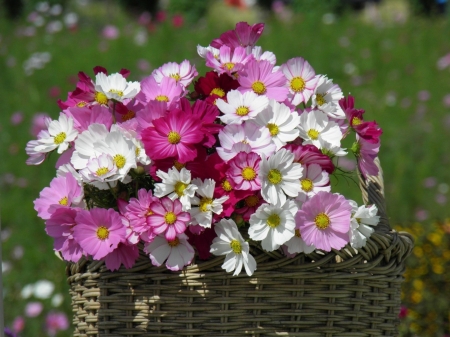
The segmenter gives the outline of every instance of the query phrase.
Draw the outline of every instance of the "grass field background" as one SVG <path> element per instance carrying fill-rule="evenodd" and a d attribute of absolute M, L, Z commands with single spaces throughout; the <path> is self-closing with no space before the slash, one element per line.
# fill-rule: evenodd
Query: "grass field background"
<path fill-rule="evenodd" d="M 401 2 L 395 1 L 398 6 L 382 10 L 375 24 L 369 13 L 349 14 L 342 17 L 294 13 L 290 20 L 281 20 L 272 14 L 261 16 L 254 12 L 244 12 L 215 5 L 205 17 L 195 23 L 174 27 L 169 13 L 165 21 L 144 26 L 110 2 L 94 2 L 81 6 L 74 3 L 64 10 L 78 14 L 77 28 L 48 33 L 44 27 L 36 27 L 34 36 L 24 36 L 25 28 L 33 25 L 25 20 L 13 23 L 0 16 L 0 200 L 1 212 L 5 322 L 10 327 L 16 317 L 23 316 L 28 302 L 41 302 L 45 310 L 35 318 L 25 318 L 25 329 L 21 336 L 47 335 L 42 328 L 46 313 L 57 310 L 70 315 L 70 307 L 63 263 L 53 255 L 51 239 L 45 235 L 43 222 L 38 219 L 32 203 L 55 175 L 55 155 L 39 167 L 26 166 L 25 144 L 34 137 L 30 133 L 33 115 L 43 111 L 56 119 L 59 113 L 56 99 L 65 99 L 68 91 L 74 90 L 78 70 L 93 76 L 92 67 L 100 65 L 114 73 L 125 67 L 131 71 L 130 79 L 138 80 L 166 62 L 180 62 L 187 58 L 195 62 L 201 75 L 207 70 L 196 53 L 196 45 L 206 46 L 224 30 L 233 28 L 237 20 L 248 20 L 252 23 L 263 20 L 267 26 L 258 44 L 275 53 L 279 64 L 293 57 L 302 56 L 314 67 L 316 73 L 325 74 L 339 84 L 345 94 L 350 93 L 355 97 L 357 107 L 366 110 L 367 119 L 375 119 L 383 130 L 380 157 L 384 173 L 388 212 L 394 227 L 412 232 L 417 238 L 421 253 L 416 250 L 412 258 L 403 300 L 411 313 L 404 322 L 404 330 L 411 325 L 420 336 L 442 336 L 449 331 L 449 290 L 444 292 L 450 281 L 445 272 L 449 266 L 450 203 L 449 198 L 450 170 L 450 65 L 445 67 L 444 57 L 450 53 L 449 24 L 446 17 L 429 19 L 410 16 Z M 55 289 L 49 298 L 24 297 L 21 293 L 24 287 L 44 279 L 54 283 Z M 334 181 L 333 189 L 355 200 L 361 200 L 357 186 L 350 181 L 340 179 Z M 24 67 L 33 53 L 48 53 L 50 60 L 41 68 L 27 74 Z M 104 27 L 112 23 L 120 33 L 116 39 L 105 38 L 102 34 Z M 55 307 L 51 296 L 59 293 L 63 295 L 63 303 Z M 437 323 L 432 331 L 426 323 L 431 321 Z M 60 332 L 57 336 L 70 336 L 68 331 Z M 423 265 L 428 263 L 430 268 L 424 270 Z"/>

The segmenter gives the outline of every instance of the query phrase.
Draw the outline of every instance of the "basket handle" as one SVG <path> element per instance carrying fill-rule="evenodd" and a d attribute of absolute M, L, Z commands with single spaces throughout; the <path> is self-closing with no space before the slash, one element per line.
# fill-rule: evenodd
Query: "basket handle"
<path fill-rule="evenodd" d="M 362 193 L 362 197 L 364 204 L 375 204 L 378 209 L 378 214 L 380 217 L 380 221 L 376 227 L 375 226 L 375 231 L 381 233 L 389 233 L 392 229 L 390 225 L 386 210 L 386 205 L 384 193 L 384 187 L 383 172 L 381 166 L 380 161 L 377 156 L 374 161 L 378 168 L 379 168 L 379 172 L 377 176 L 373 176 L 369 175 L 365 178 L 358 169 L 358 172 L 360 188 Z"/>

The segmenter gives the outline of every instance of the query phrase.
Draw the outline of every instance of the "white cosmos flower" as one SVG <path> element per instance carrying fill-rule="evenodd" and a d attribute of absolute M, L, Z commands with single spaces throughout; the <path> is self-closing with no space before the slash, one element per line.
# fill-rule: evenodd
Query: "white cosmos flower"
<path fill-rule="evenodd" d="M 203 183 L 200 178 L 196 178 L 192 182 L 199 187 L 196 192 L 200 197 L 194 196 L 191 200 L 191 205 L 198 205 L 198 207 L 191 208 L 189 212 L 191 216 L 191 224 L 194 225 L 198 224 L 203 227 L 210 228 L 211 226 L 213 213 L 218 214 L 222 213 L 223 209 L 222 205 L 227 199 L 228 201 L 229 196 L 225 195 L 217 199 L 214 199 L 213 194 L 214 194 L 215 182 L 213 179 L 206 179 Z"/>
<path fill-rule="evenodd" d="M 276 146 L 267 128 L 261 127 L 252 121 L 248 121 L 242 124 L 230 124 L 224 127 L 219 133 L 220 147 L 217 147 L 217 152 L 221 159 L 227 162 L 236 156 L 240 152 L 254 152 L 261 156 L 261 155 L 270 156 L 275 152 Z"/>
<path fill-rule="evenodd" d="M 179 199 L 183 207 L 183 211 L 188 211 L 191 207 L 191 198 L 193 198 L 196 190 L 198 189 L 198 185 L 191 184 L 191 172 L 183 167 L 179 172 L 177 168 L 173 167 L 174 168 L 169 169 L 167 173 L 160 170 L 157 171 L 156 175 L 162 179 L 162 183 L 156 183 L 155 186 L 154 195 L 157 197 L 162 197 L 167 195 L 172 200 Z"/>
<path fill-rule="evenodd" d="M 90 158 L 96 157 L 102 154 L 95 146 L 96 143 L 105 139 L 109 133 L 109 132 L 104 124 L 99 124 L 95 123 L 90 125 L 89 125 L 88 129 L 82 132 L 78 137 L 75 142 L 75 150 L 72 155 L 71 159 L 71 163 L 75 169 L 79 170 L 86 167 Z"/>
<path fill-rule="evenodd" d="M 310 197 L 316 194 L 320 191 L 324 191 L 331 192 L 331 187 L 329 183 L 329 175 L 327 171 L 322 170 L 321 166 L 317 164 L 310 164 L 304 169 L 302 177 L 300 179 L 301 190 L 300 193 Z"/>
<path fill-rule="evenodd" d="M 358 207 L 356 202 L 350 199 L 349 201 L 352 207 L 352 215 L 349 235 L 350 239 L 350 245 L 354 248 L 360 248 L 365 246 L 367 239 L 371 236 L 374 231 L 374 227 L 379 223 L 380 218 L 377 214 L 378 210 L 376 205 L 366 206 L 365 205 Z"/>
<path fill-rule="evenodd" d="M 299 127 L 300 133 L 300 137 L 304 139 L 303 144 L 312 144 L 321 149 L 324 142 L 328 142 L 330 145 L 339 147 L 342 137 L 342 133 L 338 125 L 334 122 L 329 120 L 329 119 L 325 113 L 319 110 L 313 110 L 309 112 L 305 111 L 300 115 L 300 122 Z"/>
<path fill-rule="evenodd" d="M 299 253 L 303 253 L 308 254 L 312 252 L 316 249 L 314 245 L 307 245 L 303 239 L 302 240 L 300 232 L 298 228 L 295 229 L 295 234 L 290 240 L 285 243 L 286 248 L 287 246 L 288 253 L 293 254 Z"/>
<path fill-rule="evenodd" d="M 202 58 L 206 58 L 206 56 L 208 52 L 212 52 L 215 58 L 218 59 L 219 59 L 220 55 L 220 50 L 210 46 L 204 47 L 198 45 L 197 47 L 197 51 L 198 55 Z"/>
<path fill-rule="evenodd" d="M 229 272 L 234 271 L 233 277 L 241 273 L 243 265 L 248 276 L 252 275 L 256 269 L 256 262 L 253 256 L 249 254 L 249 244 L 242 237 L 235 222 L 231 219 L 223 219 L 214 225 L 214 229 L 217 235 L 211 246 L 210 252 L 215 255 L 226 255 L 222 268 Z"/>
<path fill-rule="evenodd" d="M 216 99 L 216 105 L 223 114 L 220 118 L 223 123 L 228 124 L 240 124 L 245 121 L 250 119 L 254 119 L 262 110 L 266 108 L 269 102 L 268 98 L 263 95 L 258 95 L 252 91 L 250 91 L 243 93 L 237 90 L 231 90 L 227 95 L 227 101 L 220 99 Z"/>
<path fill-rule="evenodd" d="M 291 239 L 295 234 L 295 226 L 296 226 L 294 217 L 298 210 L 295 202 L 291 200 L 287 200 L 282 206 L 267 204 L 262 204 L 250 218 L 249 222 L 250 224 L 248 231 L 250 238 L 256 241 L 261 241 L 262 248 L 269 252 L 277 249 Z"/>
<path fill-rule="evenodd" d="M 272 52 L 268 51 L 262 52 L 262 47 L 260 46 L 254 46 L 252 49 L 251 53 L 253 54 L 255 60 L 260 61 L 260 60 L 264 60 L 268 61 L 273 65 L 275 66 L 272 72 L 278 71 L 279 67 L 274 65 L 276 65 L 276 55 Z"/>
<path fill-rule="evenodd" d="M 344 97 L 341 89 L 337 84 L 333 84 L 332 80 L 323 75 L 316 75 L 316 78 L 318 78 L 318 82 L 316 87 L 312 96 L 312 106 L 326 113 L 328 116 L 339 119 L 345 119 L 345 113 L 341 108 L 339 104 L 339 100 Z"/>
<path fill-rule="evenodd" d="M 72 117 L 69 117 L 61 113 L 58 120 L 53 120 L 49 123 L 48 130 L 48 137 L 44 137 L 37 140 L 38 145 L 34 147 L 34 151 L 44 153 L 52 151 L 56 149 L 59 154 L 63 153 L 69 146 L 70 142 L 74 141 L 78 137 L 78 132 L 73 126 L 74 122 Z"/>
<path fill-rule="evenodd" d="M 166 260 L 166 266 L 169 270 L 176 271 L 180 270 L 185 266 L 191 263 L 195 253 L 193 247 L 189 244 L 187 235 L 183 233 L 179 233 L 173 241 L 167 241 L 163 235 L 156 236 L 153 241 L 149 243 L 145 246 L 144 250 L 149 256 L 154 266 L 161 266 Z"/>
<path fill-rule="evenodd" d="M 297 127 L 300 121 L 300 116 L 296 113 L 292 113 L 289 107 L 284 104 L 271 99 L 267 108 L 257 115 L 254 122 L 262 127 L 266 127 L 270 132 L 273 142 L 275 143 L 278 150 L 289 142 L 295 140 L 299 135 L 299 131 Z"/>
<path fill-rule="evenodd" d="M 101 154 L 100 156 L 89 159 L 87 166 L 83 169 L 79 171 L 83 178 L 84 182 L 90 183 L 93 182 L 105 182 L 115 180 L 114 177 L 117 172 L 117 168 L 113 159 L 109 154 Z"/>
<path fill-rule="evenodd" d="M 264 200 L 273 204 L 284 204 L 286 200 L 286 194 L 291 197 L 297 197 L 301 189 L 299 182 L 299 180 L 303 172 L 303 167 L 298 163 L 294 163 L 294 154 L 283 148 L 267 159 L 263 155 L 260 166 L 259 176 L 261 180 L 261 194 Z"/>
<path fill-rule="evenodd" d="M 109 99 L 121 102 L 125 99 L 130 99 L 135 97 L 140 91 L 140 82 L 128 82 L 123 75 L 119 73 L 116 73 L 109 75 L 101 72 L 96 74 L 95 90 L 102 93 Z"/>
<path fill-rule="evenodd" d="M 340 146 L 333 145 L 327 142 L 328 141 L 323 141 L 321 144 L 322 148 L 321 149 L 322 153 L 327 155 L 332 158 L 336 156 L 340 157 L 341 156 L 346 156 L 347 154 L 347 152 L 345 148 L 341 148 Z"/>

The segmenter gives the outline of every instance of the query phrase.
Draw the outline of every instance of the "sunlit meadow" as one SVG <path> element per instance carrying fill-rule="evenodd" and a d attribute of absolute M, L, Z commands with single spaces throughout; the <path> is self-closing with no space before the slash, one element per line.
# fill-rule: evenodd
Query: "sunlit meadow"
<path fill-rule="evenodd" d="M 65 275 L 65 264 L 53 254 L 52 239 L 45 234 L 43 222 L 36 217 L 33 201 L 54 176 L 55 156 L 38 167 L 26 166 L 25 144 L 35 136 L 40 114 L 46 114 L 55 119 L 59 113 L 57 99 L 65 99 L 68 91 L 74 90 L 78 72 L 83 71 L 93 77 L 92 68 L 100 64 L 112 73 L 124 68 L 131 70 L 130 79 L 139 80 L 164 63 L 191 60 L 198 65 L 199 73 L 206 71 L 196 52 L 197 43 L 205 46 L 224 29 L 232 29 L 237 20 L 266 22 L 265 32 L 259 42 L 263 49 L 274 51 L 278 57 L 278 65 L 299 54 L 308 60 L 318 73 L 326 74 L 342 87 L 344 94 L 352 93 L 356 100 L 356 107 L 362 109 L 384 129 L 380 157 L 384 173 L 386 198 L 391 222 L 396 228 L 414 233 L 418 243 L 409 262 L 403 298 L 405 309 L 402 328 L 406 337 L 412 329 L 420 336 L 443 336 L 450 333 L 448 284 L 450 219 L 450 155 L 449 151 L 450 123 L 450 45 L 448 20 L 444 18 L 430 19 L 411 17 L 404 7 L 390 8 L 375 17 L 370 13 L 349 13 L 341 17 L 328 13 L 309 15 L 291 12 L 286 8 L 274 8 L 274 12 L 264 14 L 229 8 L 215 1 L 206 15 L 193 24 L 183 18 L 185 13 L 167 13 L 152 17 L 146 14 L 127 15 L 111 2 L 77 1 L 59 11 L 51 6 L 45 10 L 29 13 L 20 22 L 10 23 L 0 11 L 0 159 L 0 191 L 3 288 L 6 326 L 20 332 L 21 336 L 70 336 L 70 328 L 64 320 L 64 314 L 71 320 L 71 311 Z M 334 176 L 333 185 L 348 197 L 360 202 L 361 198 L 355 177 Z M 340 164 L 351 168 L 355 163 L 348 161 Z"/>

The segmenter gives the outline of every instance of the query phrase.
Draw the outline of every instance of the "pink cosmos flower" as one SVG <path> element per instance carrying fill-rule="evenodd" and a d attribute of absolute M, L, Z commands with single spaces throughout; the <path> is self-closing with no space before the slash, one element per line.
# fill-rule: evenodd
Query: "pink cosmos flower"
<path fill-rule="evenodd" d="M 332 193 L 321 191 L 303 204 L 302 209 L 298 211 L 295 217 L 296 223 L 300 230 L 303 239 L 307 245 L 313 245 L 317 248 L 326 251 L 331 251 L 331 249 L 342 249 L 349 241 L 348 233 L 350 229 L 351 214 L 352 208 L 350 203 L 341 195 L 337 193 Z"/>
<path fill-rule="evenodd" d="M 116 249 L 115 249 L 105 257 L 105 264 L 107 268 L 111 271 L 118 270 L 122 263 L 127 269 L 132 268 L 139 256 L 139 251 L 138 246 L 120 242 Z"/>
<path fill-rule="evenodd" d="M 240 22 L 236 24 L 236 25 L 234 30 L 230 30 L 225 32 L 220 35 L 220 38 L 215 39 L 211 42 L 211 46 L 218 49 L 223 45 L 226 45 L 234 49 L 238 47 L 253 47 L 263 32 L 264 28 L 264 23 L 258 23 L 251 26 L 246 22 Z"/>
<path fill-rule="evenodd" d="M 119 36 L 119 30 L 116 26 L 110 25 L 108 25 L 104 27 L 102 31 L 102 37 L 109 40 L 113 40 L 118 38 Z"/>
<path fill-rule="evenodd" d="M 315 76 L 315 71 L 307 61 L 300 57 L 298 57 L 289 60 L 281 66 L 281 70 L 284 74 L 287 80 L 287 84 L 290 94 L 288 99 L 292 105 L 296 106 L 302 102 L 306 103 L 314 92 L 318 82 L 319 78 Z"/>
<path fill-rule="evenodd" d="M 17 316 L 14 320 L 12 324 L 12 330 L 16 333 L 20 333 L 25 327 L 25 320 L 23 316 Z"/>
<path fill-rule="evenodd" d="M 265 202 L 260 193 L 261 192 L 258 192 L 247 196 L 242 200 L 244 200 L 244 204 L 242 208 L 238 208 L 234 211 L 238 214 L 242 215 L 244 221 L 249 221 L 251 215 L 254 214 L 261 204 Z"/>
<path fill-rule="evenodd" d="M 56 336 L 59 331 L 64 331 L 68 329 L 69 327 L 69 322 L 67 317 L 65 313 L 61 312 L 49 312 L 46 317 L 45 322 L 45 329 L 47 333 L 50 337 L 52 337 Z"/>
<path fill-rule="evenodd" d="M 52 120 L 50 116 L 46 113 L 36 113 L 33 117 L 32 122 L 32 126 L 30 132 L 33 136 L 37 137 L 37 136 L 42 130 L 46 130 L 48 127 L 49 122 Z"/>
<path fill-rule="evenodd" d="M 178 82 L 175 78 L 169 77 L 162 77 L 160 84 L 158 84 L 157 80 L 152 76 L 148 76 L 141 81 L 141 90 L 135 99 L 143 103 L 147 103 L 154 100 L 161 102 L 166 102 L 168 106 L 178 102 L 180 98 L 184 95 L 185 90 L 181 83 Z"/>
<path fill-rule="evenodd" d="M 172 18 L 172 23 L 173 27 L 178 28 L 182 27 L 184 23 L 184 17 L 180 14 L 175 14 Z"/>
<path fill-rule="evenodd" d="M 229 168 L 227 172 L 227 176 L 231 178 L 230 184 L 232 183 L 233 188 L 240 190 L 248 190 L 255 191 L 261 189 L 261 183 L 258 175 L 261 158 L 258 154 L 252 152 L 248 153 L 244 152 L 240 152 L 233 159 L 228 162 Z"/>
<path fill-rule="evenodd" d="M 220 74 L 226 73 L 230 76 L 237 73 L 240 74 L 241 71 L 246 63 L 253 59 L 253 55 L 251 54 L 247 55 L 245 48 L 241 47 L 238 47 L 233 50 L 229 47 L 225 45 L 220 47 L 219 53 L 219 57 L 217 59 L 211 51 L 208 51 L 206 55 L 206 66 L 210 67 L 217 71 Z"/>
<path fill-rule="evenodd" d="M 312 164 L 305 166 L 302 177 L 300 179 L 301 190 L 300 193 L 306 195 L 308 198 L 316 194 L 320 191 L 325 191 L 329 192 L 331 190 L 329 176 L 327 172 L 322 170 L 321 166 L 317 164 Z"/>
<path fill-rule="evenodd" d="M 28 317 L 37 317 L 42 312 L 43 308 L 43 304 L 40 302 L 28 302 L 25 308 L 25 316 Z"/>
<path fill-rule="evenodd" d="M 164 197 L 158 202 L 153 202 L 150 206 L 154 214 L 148 217 L 148 224 L 153 227 L 153 231 L 156 235 L 164 233 L 166 240 L 171 241 L 175 239 L 177 235 L 182 233 L 186 230 L 187 224 L 190 220 L 190 213 L 182 211 L 182 205 L 179 199 L 172 200 L 168 197 Z"/>
<path fill-rule="evenodd" d="M 184 60 L 179 64 L 174 62 L 170 62 L 163 65 L 159 68 L 154 70 L 152 74 L 157 83 L 161 83 L 162 79 L 165 77 L 170 77 L 175 79 L 178 83 L 182 84 L 185 88 L 189 86 L 193 80 L 198 74 L 195 65 L 191 64 L 189 60 Z"/>
<path fill-rule="evenodd" d="M 10 120 L 12 125 L 18 125 L 22 123 L 24 119 L 24 116 L 22 112 L 18 111 L 19 112 L 14 112 L 11 116 Z"/>
<path fill-rule="evenodd" d="M 274 99 L 279 102 L 282 102 L 286 99 L 289 92 L 285 86 L 286 84 L 286 78 L 282 71 L 273 71 L 274 66 L 268 61 L 262 60 L 260 61 L 249 61 L 242 70 L 245 72 L 241 74 L 238 79 L 240 86 L 238 89 L 242 92 L 252 91 L 259 95 L 265 95 L 270 99 Z"/>
<path fill-rule="evenodd" d="M 173 241 L 167 241 L 163 235 L 156 236 L 153 241 L 145 246 L 144 251 L 148 254 L 154 266 L 161 266 L 166 260 L 166 266 L 169 270 L 176 271 L 180 270 L 185 266 L 191 263 L 191 262 L 194 257 L 195 251 L 189 243 L 188 238 L 186 234 L 178 234 Z"/>
<path fill-rule="evenodd" d="M 126 211 L 125 216 L 129 219 L 130 225 L 133 229 L 135 231 L 140 234 L 147 233 L 144 238 L 153 238 L 154 236 L 152 228 L 147 221 L 148 217 L 154 213 L 150 206 L 154 202 L 160 201 L 157 197 L 153 196 L 153 194 L 151 190 L 140 189 L 137 194 L 137 198 L 131 198 L 128 205 L 126 207 Z"/>
<path fill-rule="evenodd" d="M 113 251 L 121 242 L 125 242 L 126 238 L 126 229 L 121 220 L 120 214 L 112 209 L 96 208 L 89 210 L 80 210 L 75 219 L 77 224 L 74 228 L 74 238 L 86 253 L 92 255 L 94 260 L 100 260 Z"/>
<path fill-rule="evenodd" d="M 294 144 L 288 144 L 283 147 L 290 151 L 294 154 L 294 161 L 303 165 L 317 164 L 321 166 L 322 169 L 330 174 L 332 174 L 335 168 L 331 158 L 324 154 L 315 146 L 311 144 L 302 145 Z"/>
<path fill-rule="evenodd" d="M 187 162 L 194 159 L 197 155 L 196 144 L 203 140 L 203 134 L 200 132 L 201 128 L 201 123 L 197 118 L 193 118 L 180 110 L 173 110 L 166 116 L 153 121 L 153 126 L 142 131 L 141 136 L 147 154 L 152 160 L 163 159 L 169 157 L 174 157 L 180 162 Z"/>
<path fill-rule="evenodd" d="M 96 123 L 105 125 L 108 131 L 113 123 L 112 113 L 105 106 L 99 105 L 95 105 L 90 108 L 88 106 L 82 107 L 73 107 L 67 108 L 64 112 L 68 117 L 72 117 L 74 121 L 74 128 L 80 133 L 88 129 L 89 125 Z"/>
<path fill-rule="evenodd" d="M 73 229 L 76 225 L 75 217 L 76 219 L 77 210 L 73 208 L 57 208 L 46 222 L 46 233 L 50 236 L 54 238 L 54 249 L 60 252 L 65 260 L 74 262 L 75 263 L 79 261 L 83 254 L 83 251 L 79 244 L 73 239 Z"/>
<path fill-rule="evenodd" d="M 365 178 L 369 175 L 375 176 L 378 175 L 379 170 L 377 166 L 374 161 L 377 156 L 379 151 L 380 143 L 374 143 L 366 141 L 365 139 L 356 134 L 356 141 L 351 148 L 357 159 L 358 168 L 361 173 Z"/>
<path fill-rule="evenodd" d="M 44 188 L 40 193 L 39 197 L 34 202 L 34 207 L 37 212 L 39 217 L 45 220 L 49 219 L 51 215 L 57 208 L 75 206 L 81 202 L 84 195 L 82 190 L 77 181 L 72 174 L 68 174 L 64 177 L 57 177 L 52 180 L 49 187 Z"/>

